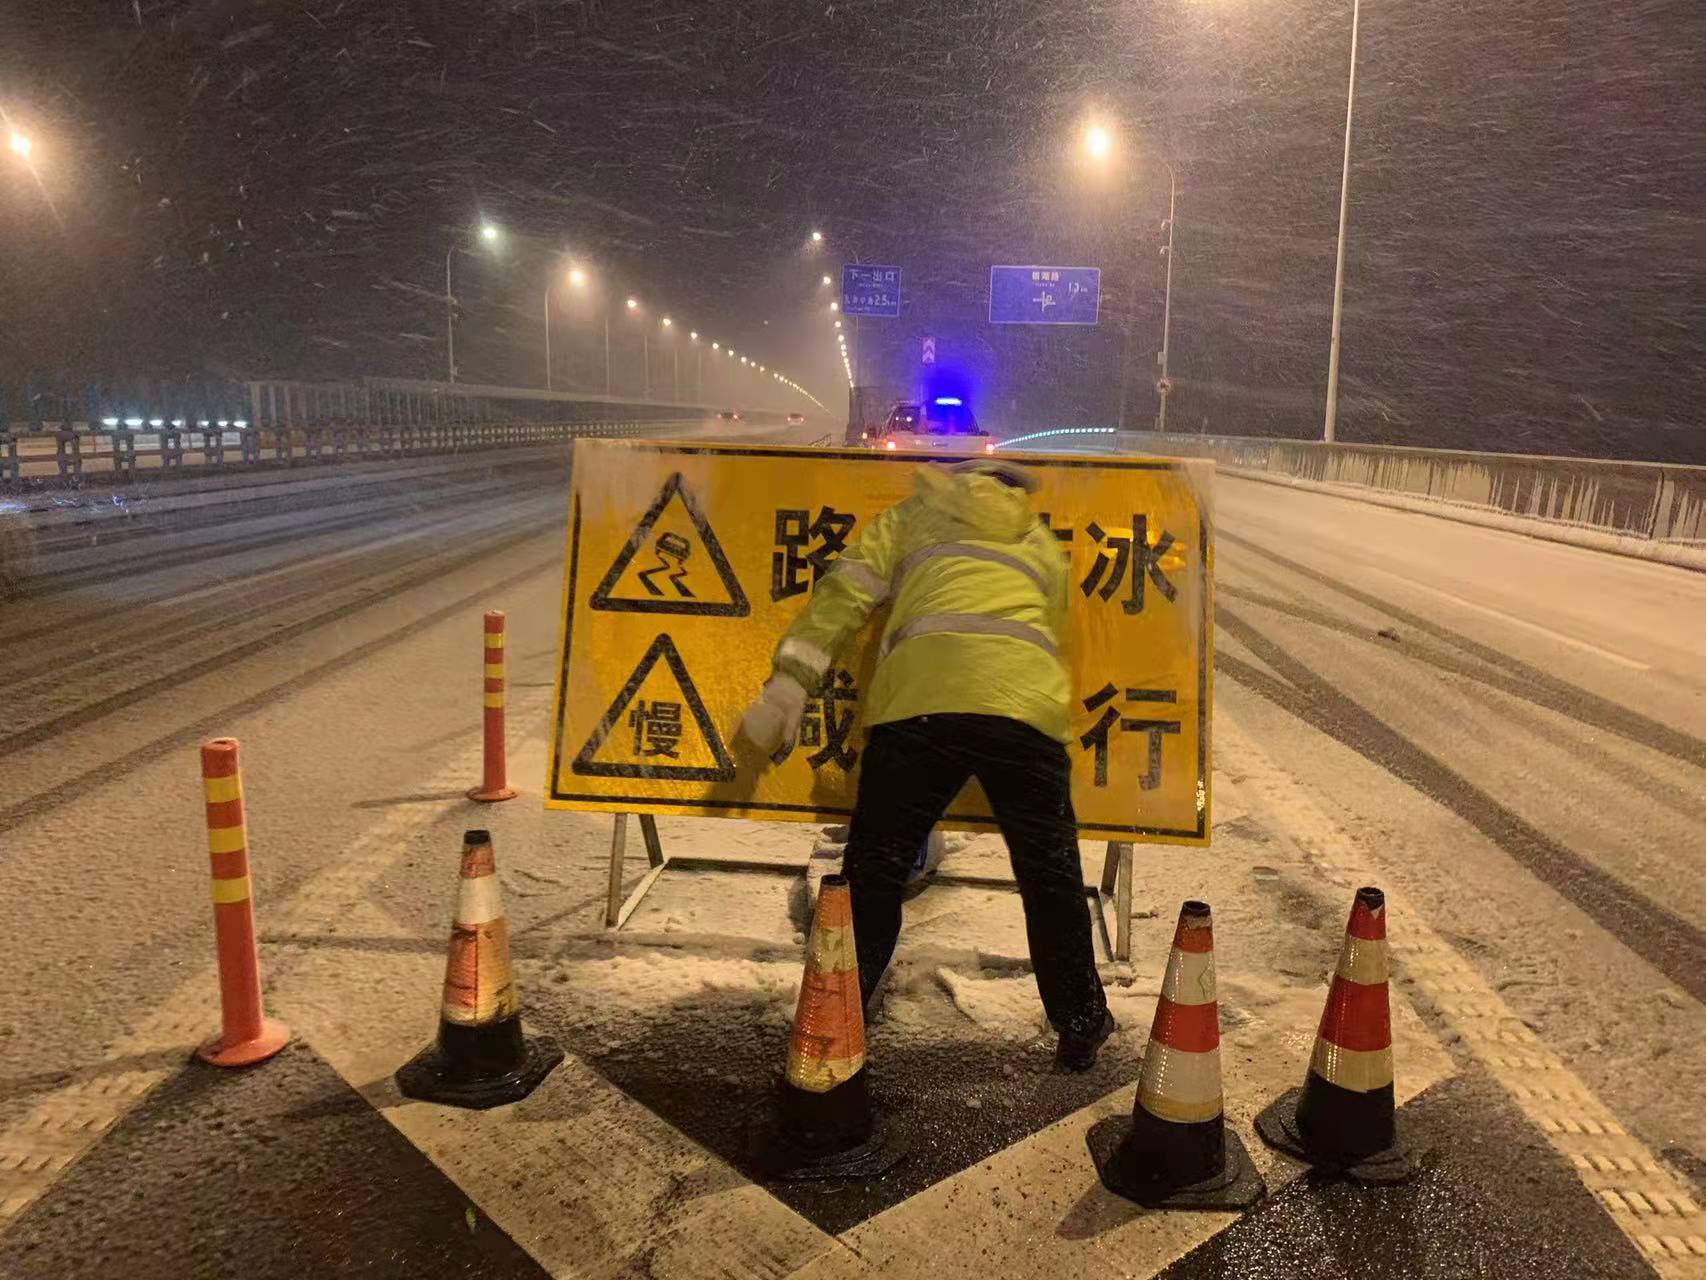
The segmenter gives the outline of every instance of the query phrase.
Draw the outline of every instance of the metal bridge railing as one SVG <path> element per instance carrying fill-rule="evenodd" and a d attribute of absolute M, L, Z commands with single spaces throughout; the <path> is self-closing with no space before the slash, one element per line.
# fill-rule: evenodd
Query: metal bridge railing
<path fill-rule="evenodd" d="M 216 471 L 227 468 L 293 466 L 371 459 L 392 459 L 469 451 L 544 445 L 584 437 L 634 437 L 664 434 L 699 420 L 652 420 L 572 423 L 512 422 L 443 422 L 371 424 L 343 423 L 291 427 L 251 426 L 235 429 L 189 427 L 68 429 L 28 432 L 0 431 L 0 488 L 74 482 L 86 476 L 128 479 L 144 472 L 164 476 L 190 469 Z"/>

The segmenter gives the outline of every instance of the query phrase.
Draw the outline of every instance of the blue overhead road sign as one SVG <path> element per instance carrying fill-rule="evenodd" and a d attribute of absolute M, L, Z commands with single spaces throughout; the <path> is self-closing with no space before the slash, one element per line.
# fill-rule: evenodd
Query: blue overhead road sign
<path fill-rule="evenodd" d="M 895 266 L 848 264 L 843 266 L 841 308 L 845 314 L 894 318 L 899 316 L 900 298 L 900 269 Z"/>
<path fill-rule="evenodd" d="M 990 282 L 989 321 L 995 324 L 1049 324 L 1094 325 L 1098 322 L 1100 269 L 1077 267 L 996 265 L 991 267 Z"/>

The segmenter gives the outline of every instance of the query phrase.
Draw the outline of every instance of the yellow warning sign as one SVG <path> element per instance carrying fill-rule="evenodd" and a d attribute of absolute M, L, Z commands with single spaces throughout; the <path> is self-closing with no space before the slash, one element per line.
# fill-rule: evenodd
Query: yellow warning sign
<path fill-rule="evenodd" d="M 875 670 L 883 609 L 832 664 L 823 686 L 808 703 L 798 742 L 778 763 L 758 756 L 733 732 L 769 674 L 775 646 L 823 576 L 873 517 L 913 493 L 915 470 L 955 458 L 870 451 L 579 440 L 575 447 L 548 807 L 810 821 L 843 821 L 851 812 L 863 742 L 859 697 Z M 1207 509 L 1210 463 L 1147 458 L 1023 455 L 1042 481 L 1033 504 L 1069 558 L 1070 605 L 1061 656 L 1071 678 L 1073 803 L 1084 838 L 1206 843 L 1209 830 L 1212 541 Z M 946 825 L 991 828 L 988 803 L 974 781 L 948 810 Z"/>

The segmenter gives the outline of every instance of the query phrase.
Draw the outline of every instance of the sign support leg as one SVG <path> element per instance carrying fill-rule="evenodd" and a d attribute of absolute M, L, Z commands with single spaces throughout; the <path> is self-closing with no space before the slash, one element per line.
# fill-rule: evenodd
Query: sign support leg
<path fill-rule="evenodd" d="M 1105 912 L 1109 898 L 1113 897 L 1115 920 L 1111 949 L 1115 960 L 1128 962 L 1130 958 L 1134 862 L 1134 844 L 1127 842 L 1108 842 L 1097 898 L 1099 908 Z"/>
<path fill-rule="evenodd" d="M 609 928 L 619 927 L 618 923 L 622 899 L 623 867 L 625 857 L 627 814 L 615 814 L 613 821 L 613 832 L 610 856 L 605 925 Z"/>
<path fill-rule="evenodd" d="M 636 814 L 648 857 L 649 869 L 625 900 L 622 895 L 628 814 L 616 814 L 613 819 L 613 828 L 605 922 L 607 929 L 618 930 L 624 925 L 668 865 L 668 857 L 663 853 L 654 815 Z"/>

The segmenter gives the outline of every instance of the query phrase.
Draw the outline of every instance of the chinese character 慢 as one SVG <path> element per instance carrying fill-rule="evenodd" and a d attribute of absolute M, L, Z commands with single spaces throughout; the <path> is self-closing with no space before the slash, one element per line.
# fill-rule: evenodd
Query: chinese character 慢
<path fill-rule="evenodd" d="M 837 512 L 833 507 L 822 506 L 813 520 L 808 509 L 778 509 L 775 513 L 775 544 L 779 549 L 773 553 L 771 599 L 775 601 L 806 592 L 806 569 L 812 570 L 810 584 L 813 588 L 831 566 L 833 558 L 843 550 L 856 520 L 854 514 Z M 805 550 L 816 539 L 822 543 L 810 552 Z"/>
<path fill-rule="evenodd" d="M 1160 560 L 1174 544 L 1174 537 L 1164 530 L 1152 547 L 1147 541 L 1147 515 L 1134 514 L 1131 537 L 1112 535 L 1092 521 L 1085 529 L 1099 548 L 1097 558 L 1080 584 L 1081 593 L 1087 598 L 1097 592 L 1103 601 L 1110 600 L 1129 576 L 1131 594 L 1121 603 L 1125 614 L 1139 614 L 1144 607 L 1146 578 L 1170 602 L 1176 599 L 1176 589 L 1161 569 Z M 1137 564 L 1132 563 L 1134 545 Z"/>
<path fill-rule="evenodd" d="M 628 724 L 634 731 L 634 752 L 638 755 L 651 757 L 662 756 L 677 758 L 682 730 L 681 703 L 656 700 L 649 703 L 642 700 L 636 703 L 628 718 Z"/>
<path fill-rule="evenodd" d="M 1109 738 L 1114 727 L 1131 732 L 1145 732 L 1148 736 L 1148 755 L 1146 772 L 1139 780 L 1140 790 L 1155 789 L 1160 783 L 1162 755 L 1161 747 L 1162 735 L 1180 733 L 1181 721 L 1175 720 L 1122 716 L 1109 704 L 1119 693 L 1113 683 L 1108 683 L 1095 693 L 1084 699 L 1082 705 L 1087 712 L 1105 708 L 1096 723 L 1078 739 L 1081 748 L 1094 751 L 1093 786 L 1107 786 Z M 1176 691 L 1168 690 L 1127 688 L 1125 692 L 1126 703 L 1177 703 Z"/>
<path fill-rule="evenodd" d="M 845 772 L 851 771 L 859 752 L 846 744 L 856 718 L 857 691 L 852 673 L 838 668 L 828 673 L 818 697 L 809 702 L 801 726 L 800 745 L 819 748 L 807 760 L 814 771 L 833 760 Z M 841 703 L 850 704 L 843 710 L 837 706 Z"/>
<path fill-rule="evenodd" d="M 1030 274 L 1032 282 L 1039 282 L 1042 276 L 1042 272 L 1033 269 Z"/>

